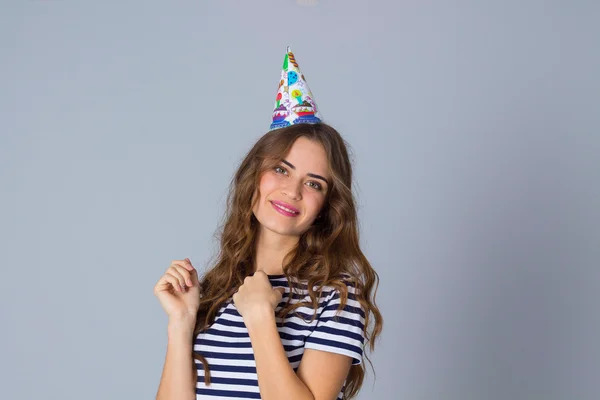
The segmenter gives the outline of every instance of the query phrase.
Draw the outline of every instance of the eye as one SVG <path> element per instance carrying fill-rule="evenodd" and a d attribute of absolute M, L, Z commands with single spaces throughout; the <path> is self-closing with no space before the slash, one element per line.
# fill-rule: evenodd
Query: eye
<path fill-rule="evenodd" d="M 313 185 L 312 187 L 319 191 L 322 190 L 322 185 L 319 183 L 315 181 L 309 181 L 308 183 Z"/>
<path fill-rule="evenodd" d="M 287 173 L 287 171 L 284 167 L 280 166 L 276 166 L 275 168 L 274 166 L 274 171 L 278 173 Z"/>

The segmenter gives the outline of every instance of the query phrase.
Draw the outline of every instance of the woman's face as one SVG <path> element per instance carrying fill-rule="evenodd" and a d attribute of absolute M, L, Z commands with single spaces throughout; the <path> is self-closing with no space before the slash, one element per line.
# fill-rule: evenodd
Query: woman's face
<path fill-rule="evenodd" d="M 328 160 L 323 146 L 319 143 L 300 136 L 294 143 L 289 152 L 279 164 L 272 170 L 264 172 L 259 182 L 260 198 L 253 210 L 255 216 L 262 226 L 268 230 L 281 235 L 292 236 L 300 236 L 309 229 L 323 207 L 330 185 L 331 180 L 328 170 Z"/>

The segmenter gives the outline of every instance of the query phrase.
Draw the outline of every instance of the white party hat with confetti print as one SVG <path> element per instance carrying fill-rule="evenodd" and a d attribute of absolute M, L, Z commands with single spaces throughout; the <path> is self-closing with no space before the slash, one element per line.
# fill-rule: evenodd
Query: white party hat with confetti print
<path fill-rule="evenodd" d="M 272 122 L 270 126 L 270 130 L 286 127 L 294 124 L 307 123 L 316 123 L 321 122 L 321 117 L 313 96 L 293 54 L 288 45 L 284 60 L 275 105 L 272 117 Z"/>

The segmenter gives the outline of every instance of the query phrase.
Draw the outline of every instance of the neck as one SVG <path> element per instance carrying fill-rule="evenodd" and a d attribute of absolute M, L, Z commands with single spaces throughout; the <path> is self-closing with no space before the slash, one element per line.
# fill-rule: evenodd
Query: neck
<path fill-rule="evenodd" d="M 281 235 L 261 227 L 256 245 L 256 252 L 254 272 L 259 271 L 263 271 L 269 275 L 276 275 L 283 274 L 283 260 L 287 253 L 298 243 L 299 236 L 287 236 Z"/>

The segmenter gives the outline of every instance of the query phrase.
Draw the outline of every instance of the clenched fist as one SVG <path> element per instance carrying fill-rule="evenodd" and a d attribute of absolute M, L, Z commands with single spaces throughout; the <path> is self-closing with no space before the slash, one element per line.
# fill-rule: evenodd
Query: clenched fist
<path fill-rule="evenodd" d="M 159 280 L 154 288 L 154 293 L 158 298 L 164 310 L 170 318 L 195 318 L 199 307 L 200 297 L 200 291 L 197 271 L 195 269 L 188 258 L 184 260 L 177 260 L 173 261 L 165 273 Z"/>

